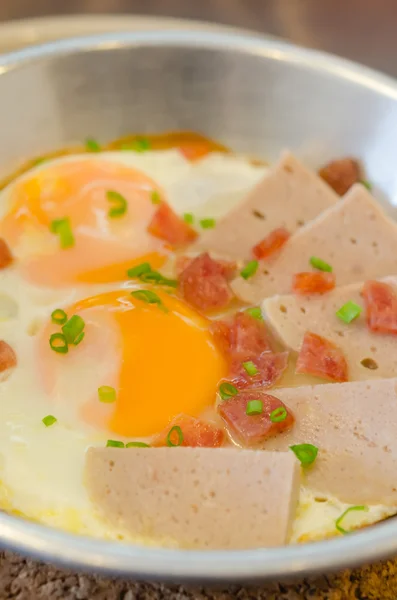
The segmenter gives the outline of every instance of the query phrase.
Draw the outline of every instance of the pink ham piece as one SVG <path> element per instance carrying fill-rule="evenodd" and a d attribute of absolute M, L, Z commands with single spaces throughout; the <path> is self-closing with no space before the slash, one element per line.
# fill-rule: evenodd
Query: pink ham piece
<path fill-rule="evenodd" d="M 238 389 L 251 388 L 265 388 L 270 387 L 278 381 L 287 367 L 288 363 L 288 352 L 275 353 L 269 352 L 264 352 L 256 356 L 244 355 L 238 354 L 234 355 L 231 364 L 228 378 Z M 247 369 L 251 367 L 257 372 L 251 375 Z"/>
<path fill-rule="evenodd" d="M 292 154 L 285 152 L 277 164 L 273 166 L 263 179 L 239 205 L 223 218 L 217 222 L 216 227 L 203 233 L 195 245 L 198 248 L 218 253 L 220 256 L 231 257 L 238 260 L 252 258 L 252 249 L 276 229 L 284 228 L 291 234 L 338 201 L 338 196 L 322 179 L 302 165 Z"/>
<path fill-rule="evenodd" d="M 214 321 L 211 328 L 218 343 L 227 355 L 232 359 L 236 355 L 256 356 L 263 352 L 271 350 L 266 327 L 263 321 L 257 319 L 246 312 L 240 311 L 235 314 L 232 319 L 226 321 L 220 320 Z"/>
<path fill-rule="evenodd" d="M 296 365 L 296 373 L 300 374 L 304 373 L 323 378 L 337 382 L 344 382 L 348 380 L 348 368 L 346 359 L 341 349 L 332 342 L 318 335 L 311 332 L 306 332 L 304 336 Z"/>
<path fill-rule="evenodd" d="M 148 535 L 160 543 L 200 549 L 236 549 L 281 546 L 288 541 L 299 495 L 300 473 L 299 464 L 292 452 L 241 451 L 231 448 L 212 449 L 204 448 L 89 448 L 86 457 L 86 482 L 91 500 L 109 522 L 133 535 L 142 536 Z"/>
<path fill-rule="evenodd" d="M 244 447 L 260 446 L 268 438 L 279 434 L 286 431 L 292 427 L 294 423 L 294 416 L 279 398 L 258 390 L 246 390 L 238 393 L 238 395 L 222 402 L 218 406 L 218 412 L 225 422 L 227 428 L 232 438 Z M 263 406 L 263 410 L 261 414 L 255 415 L 247 415 L 246 412 L 248 402 L 254 400 L 260 400 Z M 285 409 L 285 419 L 273 422 L 271 419 L 271 413 L 277 409 Z"/>
<path fill-rule="evenodd" d="M 367 324 L 370 330 L 380 333 L 397 334 L 397 296 L 393 287 L 386 282 L 372 281 L 367 281 L 364 285 L 362 293 L 366 311 Z"/>
<path fill-rule="evenodd" d="M 264 445 L 265 450 L 286 451 L 291 445 L 309 443 L 318 447 L 318 455 L 313 465 L 305 470 L 306 485 L 319 495 L 333 495 L 341 501 L 353 505 L 383 504 L 397 507 L 397 484 L 396 480 L 397 466 L 397 379 L 379 380 L 278 389 L 276 394 L 294 414 L 296 419 L 294 427 L 288 432 L 267 440 Z"/>
<path fill-rule="evenodd" d="M 225 273 L 224 266 L 211 258 L 208 253 L 203 253 L 192 260 L 180 274 L 178 279 L 180 295 L 191 305 L 204 312 L 209 312 L 223 309 L 229 305 L 234 296 L 229 286 Z"/>

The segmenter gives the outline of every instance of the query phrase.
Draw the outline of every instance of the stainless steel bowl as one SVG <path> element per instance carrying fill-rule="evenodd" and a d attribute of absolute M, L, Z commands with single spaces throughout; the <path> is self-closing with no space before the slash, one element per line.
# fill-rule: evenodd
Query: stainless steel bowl
<path fill-rule="evenodd" d="M 28 157 L 81 140 L 90 135 L 104 140 L 135 131 L 148 132 L 181 129 L 198 130 L 221 141 L 239 151 L 254 153 L 273 160 L 284 147 L 291 148 L 314 165 L 338 155 L 352 154 L 363 158 L 370 179 L 392 207 L 397 203 L 397 83 L 385 76 L 337 58 L 254 35 L 219 31 L 191 30 L 189 25 L 175 30 L 114 34 L 63 41 L 25 50 L 0 58 L 0 164 L 3 175 Z M 180 581 L 253 581 L 258 579 L 291 577 L 345 567 L 397 554 L 397 519 L 389 521 L 342 538 L 299 546 L 241 551 L 186 551 L 140 547 L 75 536 L 0 513 L 0 545 L 28 554 L 71 567 L 142 578 Z"/>

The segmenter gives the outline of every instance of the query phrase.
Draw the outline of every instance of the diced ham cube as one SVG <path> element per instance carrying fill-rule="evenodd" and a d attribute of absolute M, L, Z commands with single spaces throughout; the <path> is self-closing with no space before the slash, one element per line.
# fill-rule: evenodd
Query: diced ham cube
<path fill-rule="evenodd" d="M 212 325 L 212 330 L 219 344 L 232 359 L 235 354 L 242 354 L 248 357 L 257 356 L 263 352 L 271 350 L 267 332 L 264 322 L 253 317 L 247 312 L 241 311 L 236 313 L 231 321 L 214 321 Z"/>
<path fill-rule="evenodd" d="M 397 334 L 397 298 L 392 287 L 387 283 L 376 281 L 367 281 L 364 285 L 362 293 L 365 305 L 367 322 L 368 326 L 373 332 Z"/>
<path fill-rule="evenodd" d="M 303 295 L 318 294 L 323 294 L 331 290 L 335 287 L 335 276 L 333 273 L 325 272 L 302 272 L 294 275 L 293 278 L 292 288 L 294 293 Z"/>
<path fill-rule="evenodd" d="M 0 239 L 0 269 L 3 269 L 9 266 L 13 261 L 13 257 L 11 252 L 6 242 L 1 238 Z"/>
<path fill-rule="evenodd" d="M 294 416 L 282 402 L 274 396 L 270 395 L 258 390 L 256 391 L 247 390 L 241 392 L 236 396 L 219 404 L 218 411 L 225 422 L 229 432 L 234 439 L 243 446 L 248 447 L 259 445 L 268 438 L 278 434 L 291 428 L 294 422 Z M 261 414 L 251 416 L 246 414 L 247 405 L 250 400 L 262 400 L 263 410 Z M 270 416 L 274 409 L 285 408 L 286 414 L 284 419 L 273 423 Z"/>
<path fill-rule="evenodd" d="M 265 259 L 277 252 L 282 248 L 289 238 L 290 234 L 286 228 L 282 227 L 276 229 L 269 233 L 266 237 L 253 247 L 253 253 L 255 257 L 259 260 Z"/>
<path fill-rule="evenodd" d="M 316 334 L 306 331 L 296 365 L 296 373 L 304 373 L 338 382 L 344 382 L 348 381 L 348 369 L 347 362 L 343 353 L 334 343 Z"/>
<path fill-rule="evenodd" d="M 207 252 L 193 259 L 180 275 L 179 280 L 179 290 L 184 299 L 190 304 L 196 308 L 205 312 L 219 310 L 228 306 L 234 297 L 224 273 L 223 267 L 211 258 Z"/>
<path fill-rule="evenodd" d="M 17 362 L 17 358 L 15 352 L 9 344 L 2 340 L 0 340 L 0 373 L 12 368 L 16 366 Z"/>
<path fill-rule="evenodd" d="M 197 232 L 180 218 L 171 208 L 167 203 L 162 202 L 157 209 L 148 227 L 148 232 L 154 236 L 159 238 L 171 244 L 172 246 L 177 247 L 186 245 L 194 241 L 198 236 Z"/>
<path fill-rule="evenodd" d="M 337 193 L 341 196 L 345 194 L 353 185 L 359 181 L 361 176 L 360 171 L 360 167 L 357 161 L 352 158 L 345 158 L 330 162 L 322 168 L 319 172 L 320 177 L 328 183 L 333 189 Z"/>
<path fill-rule="evenodd" d="M 233 261 L 228 261 L 221 259 L 212 259 L 218 264 L 221 269 L 222 275 L 228 280 L 232 279 L 236 273 L 237 267 L 237 263 Z M 182 256 L 178 256 L 176 260 L 175 268 L 177 277 L 191 264 L 195 257 Z"/>
<path fill-rule="evenodd" d="M 174 418 L 163 432 L 158 435 L 154 440 L 151 445 L 156 447 L 167 446 L 167 437 L 173 427 L 179 426 L 182 432 L 183 440 L 180 446 L 197 447 L 211 447 L 213 448 L 222 446 L 225 435 L 223 429 L 217 427 L 214 423 L 195 418 L 185 414 L 181 414 Z M 178 434 L 175 430 L 170 436 L 171 443 L 177 446 L 179 445 L 179 439 Z"/>
<path fill-rule="evenodd" d="M 230 374 L 228 378 L 239 389 L 264 387 L 262 388 L 271 387 L 281 377 L 288 364 L 288 352 L 274 353 L 267 351 L 257 356 L 237 355 L 233 357 L 230 370 Z M 257 370 L 256 374 L 250 375 L 248 371 L 253 367 Z M 248 362 L 249 363 L 245 368 L 243 364 Z"/>

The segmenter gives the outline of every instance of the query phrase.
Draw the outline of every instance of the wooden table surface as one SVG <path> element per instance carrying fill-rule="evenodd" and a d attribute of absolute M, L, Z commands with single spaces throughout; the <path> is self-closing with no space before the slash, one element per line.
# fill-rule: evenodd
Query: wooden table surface
<path fill-rule="evenodd" d="M 199 19 L 257 30 L 286 38 L 299 44 L 332 52 L 355 60 L 397 76 L 397 62 L 395 58 L 397 46 L 397 0 L 392 0 L 0 0 L 0 20 L 67 14 L 124 13 L 143 15 L 157 15 L 173 17 Z"/>

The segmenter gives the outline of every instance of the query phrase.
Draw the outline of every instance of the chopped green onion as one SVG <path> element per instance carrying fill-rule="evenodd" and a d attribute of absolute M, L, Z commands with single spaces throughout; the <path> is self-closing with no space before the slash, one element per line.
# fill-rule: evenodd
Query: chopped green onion
<path fill-rule="evenodd" d="M 215 227 L 216 223 L 215 219 L 213 218 L 207 218 L 199 220 L 200 226 L 204 229 L 211 229 Z"/>
<path fill-rule="evenodd" d="M 371 191 L 373 186 L 372 185 L 368 180 L 360 180 L 360 182 L 367 190 Z"/>
<path fill-rule="evenodd" d="M 254 318 L 260 321 L 263 321 L 263 318 L 261 310 L 259 307 L 253 307 L 246 309 L 246 311 L 245 312 Z"/>
<path fill-rule="evenodd" d="M 132 296 L 141 301 L 150 304 L 156 304 L 164 310 L 168 310 L 164 306 L 159 296 L 155 292 L 148 290 L 137 290 L 130 292 Z"/>
<path fill-rule="evenodd" d="M 151 272 L 144 273 L 140 276 L 140 280 L 145 283 L 152 283 L 160 285 L 164 285 L 176 288 L 177 286 L 177 280 L 167 278 L 162 275 L 156 271 L 149 271 Z"/>
<path fill-rule="evenodd" d="M 311 266 L 322 271 L 328 272 L 332 272 L 332 266 L 327 263 L 318 257 L 312 256 L 309 261 L 311 265 Z"/>
<path fill-rule="evenodd" d="M 225 400 L 235 396 L 238 394 L 238 390 L 235 386 L 228 382 L 222 382 L 219 388 L 219 392 L 222 399 L 223 400 Z"/>
<path fill-rule="evenodd" d="M 75 239 L 71 227 L 70 221 L 68 217 L 61 219 L 56 219 L 50 224 L 50 228 L 51 232 L 59 235 L 61 248 L 64 249 L 75 246 Z"/>
<path fill-rule="evenodd" d="M 33 166 L 40 166 L 38 165 L 42 164 L 48 160 L 46 157 L 39 157 L 33 160 Z"/>
<path fill-rule="evenodd" d="M 161 202 L 161 198 L 160 194 L 157 190 L 153 190 L 151 193 L 151 202 L 154 204 L 160 204 Z"/>
<path fill-rule="evenodd" d="M 140 138 L 133 140 L 134 141 L 124 143 L 121 147 L 122 150 L 131 150 L 137 152 L 144 152 L 151 149 L 151 145 L 150 141 L 146 138 Z"/>
<path fill-rule="evenodd" d="M 135 441 L 133 441 L 128 443 L 124 446 L 127 448 L 134 447 L 139 447 L 150 448 L 150 445 L 147 444 L 143 442 Z"/>
<path fill-rule="evenodd" d="M 63 325 L 62 330 L 68 343 L 74 343 L 83 331 L 85 326 L 84 320 L 78 315 L 74 315 Z"/>
<path fill-rule="evenodd" d="M 246 413 L 248 416 L 252 416 L 261 414 L 263 411 L 263 402 L 260 400 L 249 400 L 247 404 L 246 409 Z"/>
<path fill-rule="evenodd" d="M 151 272 L 151 265 L 147 261 L 136 266 L 129 269 L 128 269 L 127 273 L 128 277 L 133 278 L 138 278 L 142 275 L 146 273 Z"/>
<path fill-rule="evenodd" d="M 192 213 L 184 213 L 183 218 L 184 222 L 191 225 L 194 223 L 194 217 Z"/>
<path fill-rule="evenodd" d="M 270 414 L 270 418 L 271 422 L 276 423 L 284 421 L 287 417 L 287 412 L 285 407 L 283 406 L 279 406 L 279 407 L 273 410 Z"/>
<path fill-rule="evenodd" d="M 336 316 L 346 323 L 349 323 L 359 316 L 362 312 L 362 308 L 358 305 L 352 301 L 348 301 L 336 312 Z"/>
<path fill-rule="evenodd" d="M 67 321 L 67 315 L 65 311 L 61 309 L 55 309 L 51 314 L 51 318 L 53 323 L 57 324 L 62 325 Z"/>
<path fill-rule="evenodd" d="M 294 445 L 290 446 L 291 451 L 292 450 L 303 466 L 307 466 L 312 464 L 315 460 L 317 456 L 318 452 L 318 448 L 312 444 L 304 443 L 302 444 Z"/>
<path fill-rule="evenodd" d="M 68 343 L 65 336 L 61 333 L 55 333 L 50 336 L 49 342 L 50 346 L 54 351 L 58 353 L 65 354 L 68 352 Z"/>
<path fill-rule="evenodd" d="M 99 152 L 101 151 L 101 147 L 99 143 L 94 139 L 92 138 L 88 138 L 87 140 L 86 138 L 85 144 L 86 150 L 89 152 Z"/>
<path fill-rule="evenodd" d="M 85 333 L 83 332 L 81 332 L 76 338 L 73 343 L 76 346 L 80 344 L 84 338 L 85 337 Z"/>
<path fill-rule="evenodd" d="M 112 403 L 116 401 L 116 389 L 110 386 L 102 386 L 98 388 L 98 392 L 99 400 L 104 403 Z"/>
<path fill-rule="evenodd" d="M 113 447 L 120 448 L 124 448 L 125 446 L 124 442 L 115 440 L 107 440 L 106 448 L 107 447 Z"/>
<path fill-rule="evenodd" d="M 108 216 L 111 218 L 116 218 L 124 215 L 127 211 L 128 205 L 127 201 L 124 196 L 117 192 L 118 191 L 110 190 L 106 192 L 107 200 L 113 204 L 114 206 L 111 207 L 108 212 Z"/>
<path fill-rule="evenodd" d="M 260 263 L 256 260 L 252 260 L 241 270 L 240 275 L 245 279 L 247 279 L 253 276 L 256 272 Z"/>
<path fill-rule="evenodd" d="M 51 426 L 52 425 L 57 422 L 57 419 L 52 415 L 48 415 L 42 419 L 43 424 L 47 427 Z"/>
<path fill-rule="evenodd" d="M 248 362 L 243 362 L 242 364 L 245 370 L 249 376 L 254 376 L 258 374 L 260 372 L 259 371 L 256 366 L 252 361 L 246 361 Z"/>
<path fill-rule="evenodd" d="M 342 514 L 335 522 L 335 526 L 338 531 L 343 534 L 348 534 L 349 532 L 341 526 L 341 523 L 347 514 L 353 511 L 368 511 L 368 506 L 359 505 L 357 506 L 352 506 L 345 510 Z"/>
<path fill-rule="evenodd" d="M 182 444 L 184 439 L 182 431 L 180 426 L 173 426 L 170 430 L 167 436 L 166 440 L 167 446 L 171 447 L 175 447 L 183 445 Z M 173 443 L 171 439 L 171 437 L 174 432 L 177 434 L 178 438 L 178 443 Z"/>

